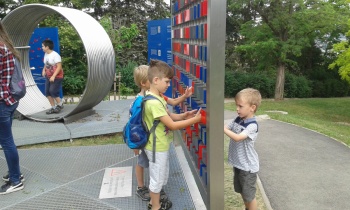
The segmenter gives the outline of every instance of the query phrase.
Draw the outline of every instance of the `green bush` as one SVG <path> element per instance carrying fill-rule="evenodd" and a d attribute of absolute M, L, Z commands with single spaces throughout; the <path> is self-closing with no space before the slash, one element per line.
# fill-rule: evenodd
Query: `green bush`
<path fill-rule="evenodd" d="M 337 79 L 331 78 L 324 80 L 314 80 L 312 84 L 312 96 L 315 97 L 342 97 L 349 96 L 349 91 L 350 87 L 345 81 L 341 81 Z"/>
<path fill-rule="evenodd" d="M 135 93 L 133 89 L 127 87 L 122 83 L 121 82 L 120 93 L 122 96 L 127 96 L 134 95 Z"/>
<path fill-rule="evenodd" d="M 250 87 L 259 90 L 263 98 L 273 98 L 274 96 L 276 76 L 269 73 L 263 72 L 248 72 L 250 73 L 242 72 L 235 72 L 227 70 L 225 74 L 225 97 L 234 97 L 239 90 Z M 288 73 L 286 74 L 285 89 L 285 97 L 292 98 L 300 98 L 311 97 L 312 93 L 312 88 L 311 84 L 306 77 L 302 76 L 298 76 Z"/>
<path fill-rule="evenodd" d="M 64 65 L 63 67 L 64 71 L 64 78 L 62 86 L 64 95 L 81 95 L 83 92 L 85 88 L 87 79 L 87 66 L 85 62 L 81 61 L 72 62 L 70 58 L 62 58 Z"/>
<path fill-rule="evenodd" d="M 71 75 L 69 76 L 65 76 L 62 87 L 63 87 L 63 91 L 65 95 L 73 95 L 82 94 L 86 84 L 86 78 L 80 75 Z"/>
<path fill-rule="evenodd" d="M 121 82 L 122 84 L 121 91 L 128 92 L 131 94 L 135 94 L 138 93 L 139 89 L 135 84 L 133 76 L 133 72 L 135 67 L 139 65 L 137 63 L 133 61 L 129 61 L 126 65 L 117 69 L 117 75 L 120 71 L 121 75 Z M 125 88 L 129 88 L 131 90 L 125 90 Z"/>
<path fill-rule="evenodd" d="M 302 76 L 298 76 L 290 73 L 286 73 L 285 82 L 285 89 L 284 93 L 285 93 L 284 97 L 289 98 L 307 98 L 312 96 L 312 91 L 311 82 L 308 81 L 306 77 Z"/>
<path fill-rule="evenodd" d="M 268 98 L 273 97 L 274 93 L 274 78 L 266 74 L 260 72 L 250 73 L 227 71 L 226 70 L 225 77 L 225 97 L 234 97 L 238 91 L 239 92 L 242 89 L 250 87 L 250 88 L 254 88 L 259 90 L 263 98 Z"/>

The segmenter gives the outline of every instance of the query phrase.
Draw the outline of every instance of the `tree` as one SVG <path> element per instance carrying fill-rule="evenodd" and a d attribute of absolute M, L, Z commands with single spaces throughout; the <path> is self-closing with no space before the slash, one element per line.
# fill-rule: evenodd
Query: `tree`
<path fill-rule="evenodd" d="M 338 55 L 337 59 L 332 63 L 329 66 L 330 69 L 337 69 L 338 66 L 338 72 L 342 79 L 346 81 L 350 84 L 350 51 L 349 40 L 346 40 L 339 43 L 333 45 L 333 52 Z M 347 38 L 348 37 L 350 36 L 350 29 L 346 34 Z M 350 19 L 348 22 L 348 23 L 350 27 Z"/>
<path fill-rule="evenodd" d="M 302 50 L 306 47 L 312 46 L 315 42 L 315 40 L 340 29 L 344 29 L 344 13 L 349 18 L 349 13 L 344 8 L 349 9 L 349 6 L 342 1 L 310 1 L 292 0 L 282 1 L 256 0 L 250 1 L 243 0 L 232 3 L 250 9 L 251 20 L 244 23 L 241 26 L 240 35 L 244 38 L 244 43 L 236 48 L 236 51 L 242 55 L 251 65 L 255 65 L 257 69 L 266 70 L 273 68 L 277 69 L 277 75 L 275 87 L 275 100 L 282 100 L 284 97 L 284 87 L 286 67 L 296 65 L 295 61 L 290 58 L 294 56 L 301 56 Z"/>
<path fill-rule="evenodd" d="M 22 4 L 22 1 L 8 0 L 0 0 L 0 20 L 4 18 L 8 13 L 16 8 Z"/>
<path fill-rule="evenodd" d="M 108 34 L 110 38 L 116 53 L 117 64 L 125 63 L 126 62 L 127 63 L 130 59 L 129 57 L 125 57 L 126 52 L 131 48 L 132 48 L 134 40 L 139 36 L 139 31 L 136 24 L 132 24 L 128 27 L 122 26 L 117 30 L 113 28 L 113 24 L 110 17 L 106 16 L 105 15 L 102 19 L 101 17 L 100 23 L 104 28 Z"/>
<path fill-rule="evenodd" d="M 151 0 L 147 1 L 131 0 L 110 0 L 107 10 L 109 16 L 110 14 L 115 29 L 118 29 L 123 26 L 129 28 L 131 24 L 135 24 L 140 32 L 138 37 L 133 40 L 133 46 L 129 49 L 124 52 L 119 59 L 119 66 L 123 66 L 127 64 L 131 60 L 132 60 L 139 64 L 146 64 L 147 62 L 148 51 L 147 50 L 147 21 L 155 19 L 160 19 L 170 17 L 170 9 L 168 5 L 162 0 Z"/>

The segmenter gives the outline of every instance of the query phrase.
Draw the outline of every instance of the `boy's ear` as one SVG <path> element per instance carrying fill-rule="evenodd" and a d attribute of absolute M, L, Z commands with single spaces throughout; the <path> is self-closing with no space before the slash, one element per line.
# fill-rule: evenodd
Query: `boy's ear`
<path fill-rule="evenodd" d="M 256 112 L 257 106 L 255 105 L 251 105 L 251 108 L 254 113 Z"/>
<path fill-rule="evenodd" d="M 153 83 L 156 84 L 158 82 L 159 78 L 160 77 L 154 77 L 153 79 Z"/>

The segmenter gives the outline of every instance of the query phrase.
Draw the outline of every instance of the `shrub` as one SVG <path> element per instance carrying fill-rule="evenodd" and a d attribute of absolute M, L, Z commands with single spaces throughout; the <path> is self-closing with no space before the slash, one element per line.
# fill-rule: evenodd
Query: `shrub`
<path fill-rule="evenodd" d="M 131 96 L 133 94 L 136 94 L 139 90 L 139 89 L 135 84 L 133 76 L 133 71 L 136 66 L 138 66 L 138 64 L 137 63 L 133 61 L 129 61 L 126 65 L 122 67 L 117 70 L 117 75 L 120 71 L 121 73 L 121 82 L 123 87 L 121 91 L 127 92 L 130 92 Z M 126 91 L 125 88 L 128 88 L 131 89 Z M 123 89 L 124 87 L 124 91 Z"/>
<path fill-rule="evenodd" d="M 128 96 L 133 95 L 135 94 L 134 90 L 128 87 L 127 87 L 122 83 L 121 82 L 120 92 L 121 96 Z"/>
<path fill-rule="evenodd" d="M 225 76 L 225 97 L 234 97 L 238 91 L 239 92 L 242 89 L 250 87 L 250 88 L 254 88 L 259 90 L 263 98 L 269 98 L 273 96 L 274 94 L 274 78 L 273 78 L 265 73 L 258 72 L 252 73 L 236 72 L 230 71 L 226 71 Z"/>
<path fill-rule="evenodd" d="M 248 73 L 244 72 L 240 72 L 226 71 L 225 76 L 225 97 L 234 97 L 239 90 L 250 87 L 259 90 L 263 98 L 273 98 L 274 96 L 276 76 L 272 74 L 265 72 L 250 72 Z M 302 76 L 298 76 L 288 73 L 286 74 L 285 89 L 285 97 L 294 98 L 296 97 L 299 98 L 311 97 L 312 93 L 312 87 L 311 82 L 308 81 L 306 77 Z"/>
<path fill-rule="evenodd" d="M 290 73 L 286 73 L 285 84 L 285 95 L 283 95 L 287 98 L 304 98 L 311 97 L 312 95 L 312 91 L 311 82 L 308 81 L 306 77 L 302 76 L 298 76 Z"/>
<path fill-rule="evenodd" d="M 345 81 L 339 81 L 338 79 L 330 78 L 329 79 L 323 80 L 314 80 L 312 83 L 312 96 L 315 97 L 344 97 L 349 95 L 349 91 L 350 87 Z"/>

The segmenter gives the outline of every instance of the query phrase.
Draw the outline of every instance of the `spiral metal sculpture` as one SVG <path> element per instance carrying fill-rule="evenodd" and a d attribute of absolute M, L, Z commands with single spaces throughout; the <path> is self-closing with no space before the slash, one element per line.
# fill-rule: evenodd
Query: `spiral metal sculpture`
<path fill-rule="evenodd" d="M 21 53 L 21 63 L 27 87 L 27 93 L 25 97 L 21 99 L 17 111 L 28 118 L 39 121 L 55 121 L 77 115 L 92 109 L 95 106 L 100 103 L 109 92 L 114 80 L 115 70 L 115 55 L 113 47 L 109 37 L 102 26 L 93 18 L 89 15 L 79 10 L 40 4 L 29 4 L 20 7 L 14 10 L 5 17 L 2 22 L 10 36 L 15 46 Z M 41 21 L 46 17 L 55 13 L 59 14 L 68 20 L 78 33 L 83 43 L 87 57 L 88 71 L 88 77 L 83 96 L 77 105 L 68 113 L 57 118 L 43 118 L 33 117 L 32 114 L 44 111 L 51 107 L 47 99 L 40 91 L 35 82 L 31 73 L 29 61 L 29 48 L 28 44 L 34 30 Z"/>

